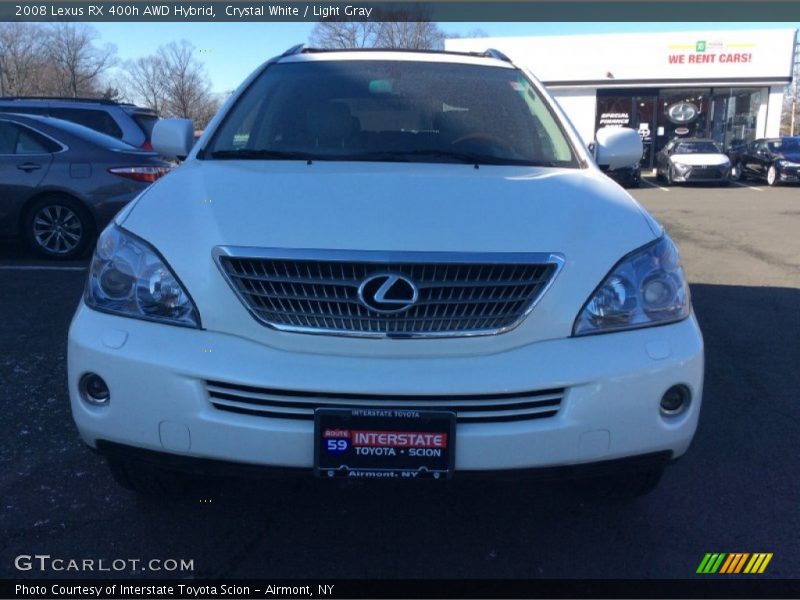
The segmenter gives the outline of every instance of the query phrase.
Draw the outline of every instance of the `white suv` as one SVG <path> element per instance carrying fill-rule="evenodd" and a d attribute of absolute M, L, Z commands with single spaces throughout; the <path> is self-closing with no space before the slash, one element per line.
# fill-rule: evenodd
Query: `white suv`
<path fill-rule="evenodd" d="M 299 47 L 265 63 L 234 93 L 193 148 L 190 121 L 160 121 L 152 144 L 165 156 L 186 157 L 183 165 L 136 198 L 99 237 L 86 288 L 69 333 L 69 388 L 74 419 L 85 442 L 107 456 L 120 483 L 144 491 L 162 490 L 173 470 L 230 472 L 237 467 L 307 471 L 325 478 L 441 479 L 502 471 L 516 477 L 531 472 L 593 478 L 600 492 L 639 495 L 655 486 L 666 463 L 686 452 L 697 426 L 703 382 L 703 346 L 677 249 L 658 223 L 595 165 L 628 166 L 641 155 L 641 141 L 632 129 L 603 129 L 590 154 L 544 86 L 497 51 L 478 54 L 389 51 L 322 51 Z"/>

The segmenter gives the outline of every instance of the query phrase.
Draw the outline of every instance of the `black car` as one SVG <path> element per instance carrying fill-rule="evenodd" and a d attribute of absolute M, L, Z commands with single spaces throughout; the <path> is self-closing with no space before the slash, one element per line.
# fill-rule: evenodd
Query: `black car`
<path fill-rule="evenodd" d="M 728 154 L 734 166 L 733 171 L 733 177 L 737 179 L 745 179 L 764 180 L 771 186 L 790 182 L 795 183 L 800 181 L 800 137 L 779 137 L 781 138 L 758 139 Z"/>
<path fill-rule="evenodd" d="M 605 170 L 604 173 L 623 187 L 628 188 L 636 188 L 640 186 L 641 182 L 641 169 L 639 165 L 631 167 Z"/>
<path fill-rule="evenodd" d="M 153 152 L 140 150 L 121 141 L 77 124 L 52 118 L 29 115 L 0 114 L 0 237 L 24 237 L 35 251 L 49 258 L 73 258 L 82 254 L 92 243 L 96 235 L 122 207 L 155 180 L 168 172 L 170 165 L 162 160 Z"/>

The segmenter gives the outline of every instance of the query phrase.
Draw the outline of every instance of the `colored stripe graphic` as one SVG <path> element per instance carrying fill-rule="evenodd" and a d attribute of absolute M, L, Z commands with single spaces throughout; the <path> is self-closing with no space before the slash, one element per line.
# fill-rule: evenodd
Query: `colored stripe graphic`
<path fill-rule="evenodd" d="M 738 556 L 737 554 L 729 554 L 728 557 L 723 564 L 720 570 L 720 573 L 726 573 L 730 572 L 729 569 L 731 569 L 731 565 L 734 563 Z"/>
<path fill-rule="evenodd" d="M 761 574 L 765 572 L 767 566 L 772 559 L 774 553 L 706 553 L 696 571 L 699 574 Z"/>
<path fill-rule="evenodd" d="M 742 554 L 740 559 L 737 564 L 735 570 L 731 571 L 737 574 L 740 573 L 747 559 L 750 555 L 749 553 L 745 553 L 743 554 Z"/>
<path fill-rule="evenodd" d="M 696 572 L 703 574 L 712 574 L 716 573 L 726 556 L 726 553 L 707 553 L 698 568 Z"/>
<path fill-rule="evenodd" d="M 764 573 L 764 572 L 768 564 L 771 560 L 773 556 L 773 553 L 755 553 L 745 569 L 743 573 L 758 574 Z"/>
<path fill-rule="evenodd" d="M 710 553 L 706 553 L 703 559 L 698 567 L 696 571 L 696 573 L 705 573 L 705 569 L 710 559 L 711 555 Z"/>
<path fill-rule="evenodd" d="M 748 553 L 733 553 L 728 555 L 728 559 L 725 563 L 720 571 L 721 574 L 728 574 L 739 573 L 743 567 L 747 558 L 751 555 Z"/>

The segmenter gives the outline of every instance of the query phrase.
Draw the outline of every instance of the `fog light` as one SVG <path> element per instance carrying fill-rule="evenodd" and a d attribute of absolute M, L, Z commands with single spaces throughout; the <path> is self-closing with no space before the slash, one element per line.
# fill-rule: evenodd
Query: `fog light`
<path fill-rule="evenodd" d="M 104 405 L 108 403 L 110 399 L 110 391 L 105 381 L 99 375 L 92 373 L 87 373 L 80 378 L 79 389 L 82 399 L 88 403 L 97 406 Z"/>
<path fill-rule="evenodd" d="M 691 398 L 691 393 L 689 389 L 686 385 L 681 384 L 670 387 L 662 397 L 660 404 L 660 410 L 663 416 L 675 416 L 685 411 L 690 404 Z"/>

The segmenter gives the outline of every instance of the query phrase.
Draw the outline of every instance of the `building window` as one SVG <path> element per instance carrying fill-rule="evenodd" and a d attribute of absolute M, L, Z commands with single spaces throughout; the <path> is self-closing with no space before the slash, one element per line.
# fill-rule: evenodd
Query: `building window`
<path fill-rule="evenodd" d="M 761 88 L 717 88 L 713 89 L 711 124 L 709 136 L 725 148 L 735 147 L 753 141 L 757 136 L 756 122 L 762 98 Z"/>
<path fill-rule="evenodd" d="M 659 94 L 658 103 L 658 116 L 657 131 L 663 145 L 667 141 L 675 137 L 705 137 L 709 120 L 709 105 L 710 89 L 662 89 Z"/>

